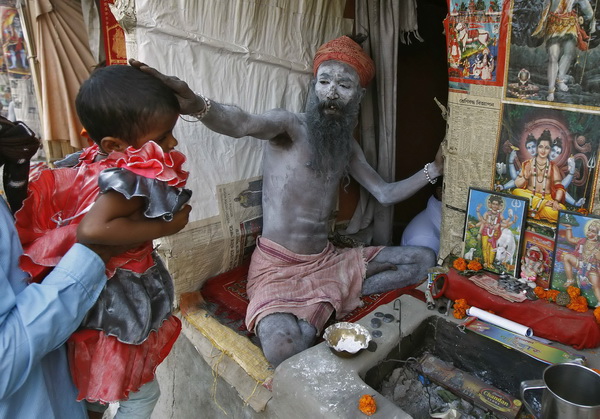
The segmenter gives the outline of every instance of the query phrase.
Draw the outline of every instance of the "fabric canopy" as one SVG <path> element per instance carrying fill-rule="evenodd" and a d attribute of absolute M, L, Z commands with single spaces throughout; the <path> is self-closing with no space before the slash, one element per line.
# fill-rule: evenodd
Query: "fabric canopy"
<path fill-rule="evenodd" d="M 23 9 L 32 31 L 32 40 L 39 65 L 39 84 L 42 108 L 40 112 L 42 121 L 42 140 L 47 141 L 64 141 L 77 149 L 88 145 L 80 135 L 81 127 L 76 114 L 74 103 L 80 84 L 87 78 L 96 63 L 90 51 L 86 27 L 83 22 L 83 16 L 80 2 L 73 0 L 25 0 Z M 62 157 L 63 156 L 47 156 L 51 159 Z"/>

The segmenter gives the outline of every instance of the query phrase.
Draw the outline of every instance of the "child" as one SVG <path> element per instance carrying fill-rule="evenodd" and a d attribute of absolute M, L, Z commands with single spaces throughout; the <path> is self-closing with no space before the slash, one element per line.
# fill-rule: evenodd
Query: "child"
<path fill-rule="evenodd" d="M 152 246 L 151 238 L 175 234 L 188 222 L 190 190 L 182 189 L 189 174 L 181 169 L 186 157 L 172 149 L 178 144 L 172 133 L 179 114 L 179 104 L 172 91 L 157 79 L 130 66 L 110 66 L 95 70 L 81 87 L 76 100 L 77 114 L 95 145 L 83 150 L 75 167 L 43 171 L 30 186 L 30 196 L 16 216 L 25 254 L 21 259 L 21 267 L 32 275 L 33 281 L 41 281 L 50 268 L 75 241 L 98 244 L 139 246 L 112 259 L 107 266 L 108 281 L 97 302 L 84 319 L 80 328 L 69 340 L 69 357 L 73 379 L 79 391 L 78 399 L 101 403 L 88 404 L 88 409 L 96 412 L 104 410 L 108 402 L 121 401 L 117 417 L 149 417 L 160 394 L 154 375 L 155 370 L 169 352 L 181 329 L 180 321 L 171 314 L 173 299 L 173 281 Z"/>

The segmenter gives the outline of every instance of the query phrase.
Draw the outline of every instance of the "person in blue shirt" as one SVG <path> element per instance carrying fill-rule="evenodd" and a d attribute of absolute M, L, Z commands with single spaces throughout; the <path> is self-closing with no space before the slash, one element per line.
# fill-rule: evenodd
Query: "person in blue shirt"
<path fill-rule="evenodd" d="M 67 362 L 65 342 L 78 326 L 85 314 L 96 300 L 106 281 L 104 262 L 110 257 L 108 253 L 101 254 L 81 244 L 75 244 L 43 283 L 28 285 L 28 276 L 18 267 L 18 259 L 22 252 L 20 242 L 14 227 L 11 213 L 5 201 L 0 198 L 0 418 L 87 418 L 84 406 L 76 401 L 77 392 L 72 382 Z"/>
<path fill-rule="evenodd" d="M 76 401 L 77 391 L 70 376 L 65 343 L 68 337 L 76 330 L 87 311 L 92 307 L 106 283 L 105 265 L 111 258 L 135 246 L 109 246 L 75 243 L 42 283 L 29 283 L 29 278 L 19 267 L 19 258 L 22 253 L 22 247 L 14 225 L 12 213 L 5 200 L 0 197 L 0 418 L 15 418 L 74 419 L 87 418 L 85 406 Z M 16 143 L 7 148 L 0 130 L 0 166 L 4 163 L 8 148 L 19 147 Z M 30 156 L 22 156 L 29 160 Z"/>

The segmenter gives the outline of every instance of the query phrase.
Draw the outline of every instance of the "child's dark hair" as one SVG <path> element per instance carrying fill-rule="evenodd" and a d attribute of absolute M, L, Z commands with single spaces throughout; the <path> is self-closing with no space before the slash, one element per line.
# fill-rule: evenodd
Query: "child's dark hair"
<path fill-rule="evenodd" d="M 130 144 L 149 130 L 149 122 L 160 113 L 172 113 L 177 114 L 181 111 L 178 101 L 173 91 L 158 79 L 135 68 L 127 65 L 114 65 L 95 69 L 90 76 L 81 86 L 75 102 L 77 114 L 83 126 L 92 140 L 98 144 L 105 137 L 109 136 L 118 138 Z"/>

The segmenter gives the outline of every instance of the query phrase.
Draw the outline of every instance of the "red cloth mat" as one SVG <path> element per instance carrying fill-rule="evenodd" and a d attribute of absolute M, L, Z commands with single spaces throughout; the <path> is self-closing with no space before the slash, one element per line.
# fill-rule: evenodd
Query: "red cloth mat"
<path fill-rule="evenodd" d="M 252 335 L 246 328 L 244 322 L 248 300 L 246 292 L 247 274 L 250 262 L 248 258 L 241 266 L 212 278 L 205 283 L 200 292 L 206 303 L 206 309 L 222 323 L 230 327 L 239 333 L 247 336 Z M 374 310 L 379 306 L 390 302 L 404 294 L 409 294 L 424 301 L 424 296 L 422 291 L 415 289 L 417 285 L 411 286 L 379 294 L 374 294 L 362 297 L 363 306 L 352 311 L 339 321 L 355 322 Z"/>
<path fill-rule="evenodd" d="M 452 268 L 448 273 L 448 286 L 443 295 L 452 300 L 465 299 L 469 305 L 485 310 L 492 311 L 497 315 L 527 326 L 533 330 L 535 336 L 555 341 L 572 346 L 577 349 L 594 348 L 600 346 L 600 325 L 596 322 L 591 309 L 584 313 L 579 313 L 543 300 L 516 302 L 510 302 L 500 297 L 491 294 L 460 274 Z"/>

